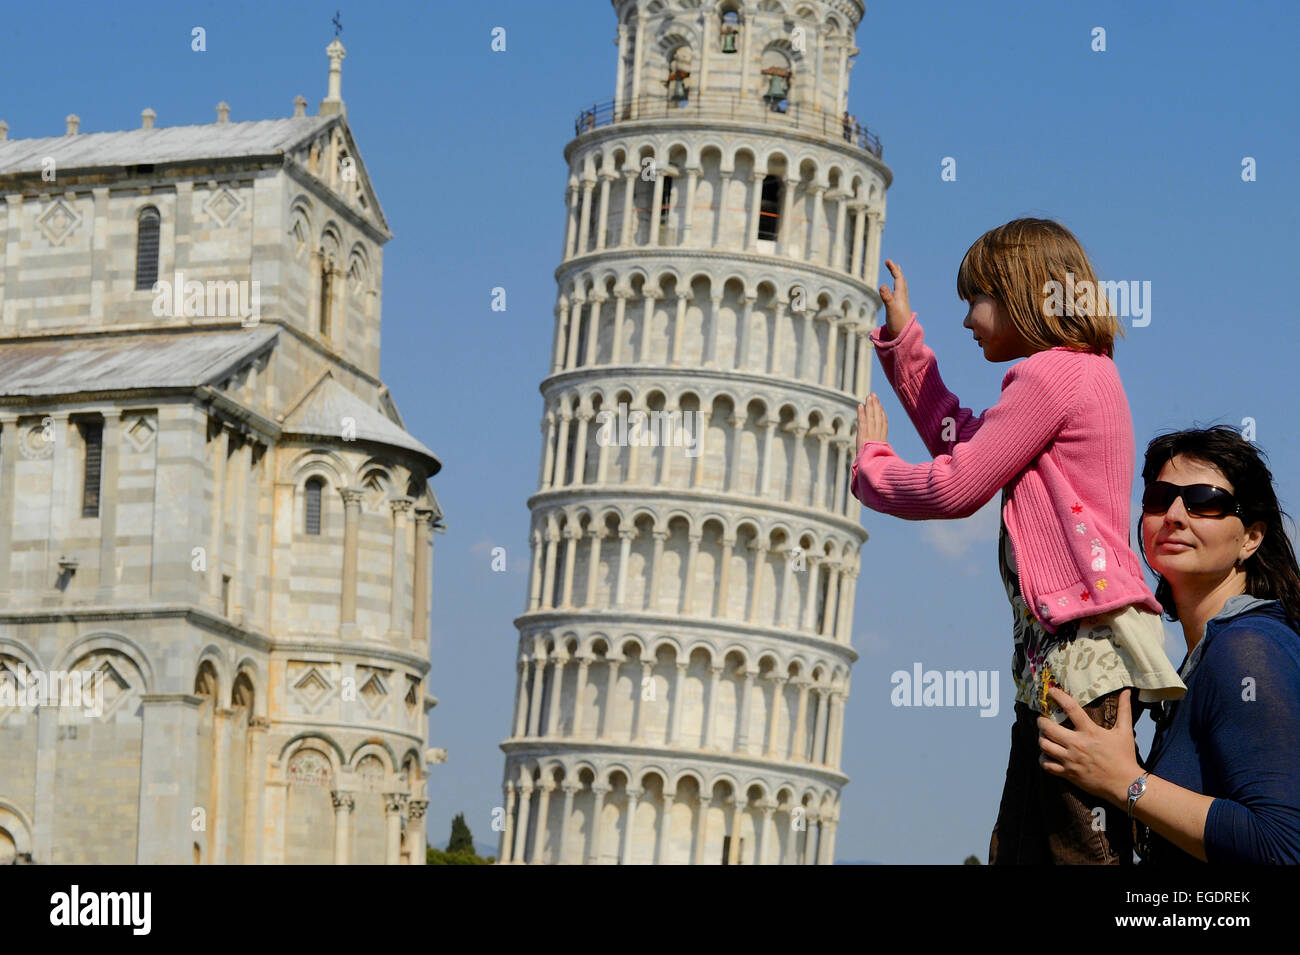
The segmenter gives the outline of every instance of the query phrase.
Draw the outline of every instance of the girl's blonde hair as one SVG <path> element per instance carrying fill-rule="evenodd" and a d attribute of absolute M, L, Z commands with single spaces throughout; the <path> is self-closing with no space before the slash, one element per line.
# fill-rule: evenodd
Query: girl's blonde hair
<path fill-rule="evenodd" d="M 1071 232 L 1056 221 L 1022 217 L 986 232 L 967 251 L 959 269 L 956 286 L 961 299 L 969 303 L 976 295 L 985 294 L 1003 306 L 1010 320 L 1026 341 L 1041 349 L 1063 346 L 1082 351 L 1094 351 L 1113 358 L 1114 334 L 1124 335 L 1082 246 Z"/>

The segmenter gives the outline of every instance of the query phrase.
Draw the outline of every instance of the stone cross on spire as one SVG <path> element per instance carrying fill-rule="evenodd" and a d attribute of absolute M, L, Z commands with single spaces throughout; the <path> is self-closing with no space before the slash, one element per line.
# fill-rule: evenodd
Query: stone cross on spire
<path fill-rule="evenodd" d="M 327 97 L 320 102 L 319 115 L 323 116 L 347 113 L 341 94 L 341 64 L 346 55 L 346 51 L 343 45 L 336 35 L 326 50 L 330 60 L 330 67 Z"/>

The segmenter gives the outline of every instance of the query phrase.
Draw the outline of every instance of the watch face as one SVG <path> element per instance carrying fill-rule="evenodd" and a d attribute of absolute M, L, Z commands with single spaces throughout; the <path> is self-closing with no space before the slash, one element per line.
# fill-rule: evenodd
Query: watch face
<path fill-rule="evenodd" d="M 1137 796 L 1144 792 L 1145 786 L 1145 780 L 1138 780 L 1131 784 L 1128 790 L 1129 796 Z"/>

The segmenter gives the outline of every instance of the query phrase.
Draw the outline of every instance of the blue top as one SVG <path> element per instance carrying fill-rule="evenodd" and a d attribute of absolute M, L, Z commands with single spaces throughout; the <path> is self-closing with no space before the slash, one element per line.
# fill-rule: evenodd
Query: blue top
<path fill-rule="evenodd" d="M 1163 703 L 1151 711 L 1159 726 L 1145 767 L 1154 774 L 1184 788 L 1214 797 L 1205 823 L 1204 844 L 1208 863 L 1300 864 L 1300 635 L 1289 622 L 1280 602 L 1242 594 L 1229 599 L 1221 612 L 1207 623 L 1204 637 L 1184 660 L 1179 672 L 1188 690 L 1183 700 Z M 1144 859 L 1152 863 L 1191 863 L 1200 861 L 1151 831 Z"/>

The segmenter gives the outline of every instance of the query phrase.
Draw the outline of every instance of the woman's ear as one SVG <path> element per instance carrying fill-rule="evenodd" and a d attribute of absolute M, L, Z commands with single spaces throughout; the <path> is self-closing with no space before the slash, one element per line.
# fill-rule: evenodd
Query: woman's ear
<path fill-rule="evenodd" d="M 1242 562 L 1250 558 L 1262 544 L 1266 531 L 1266 524 L 1262 521 L 1257 521 L 1246 528 L 1243 546 L 1244 552 L 1240 558 Z"/>

